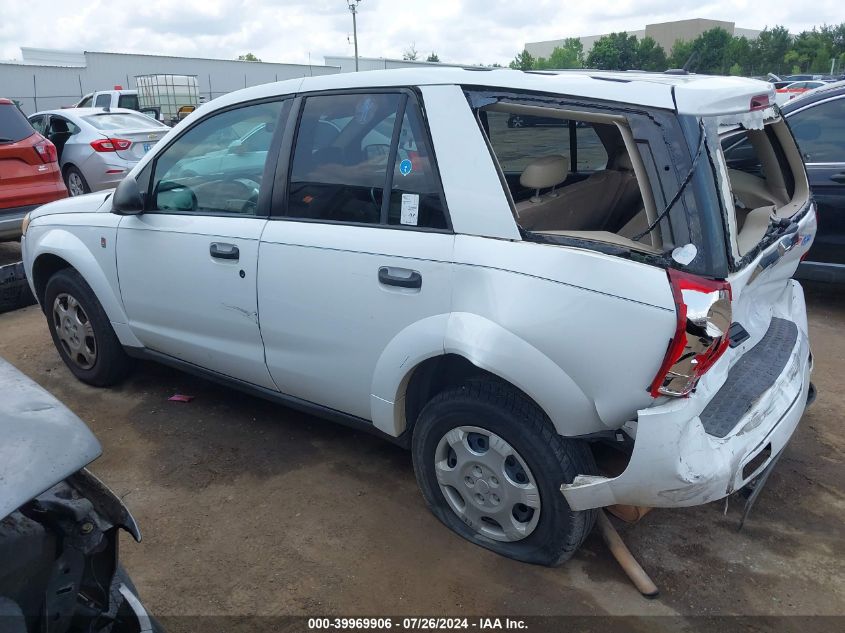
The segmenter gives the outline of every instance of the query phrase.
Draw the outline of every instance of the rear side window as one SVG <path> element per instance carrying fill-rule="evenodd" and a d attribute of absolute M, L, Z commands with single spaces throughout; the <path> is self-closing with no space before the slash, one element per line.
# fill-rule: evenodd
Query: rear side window
<path fill-rule="evenodd" d="M 0 104 L 0 143 L 14 143 L 29 137 L 34 134 L 34 130 L 25 117 L 15 105 L 11 103 Z"/>
<path fill-rule="evenodd" d="M 307 98 L 301 115 L 291 168 L 286 217 L 358 224 L 409 226 L 443 229 L 448 228 L 431 150 L 417 103 L 402 93 L 315 96 Z M 399 111 L 403 112 L 401 121 L 396 122 Z"/>
<path fill-rule="evenodd" d="M 841 163 L 845 162 L 845 97 L 818 104 L 796 113 L 787 119 L 798 144 L 804 159 L 807 163 L 826 163 L 830 162 Z"/>
<path fill-rule="evenodd" d="M 121 94 L 118 99 L 118 107 L 136 110 L 140 109 L 139 101 L 137 95 L 127 94 Z"/>
<path fill-rule="evenodd" d="M 601 141 L 590 123 L 581 121 L 571 122 L 565 119 L 525 115 L 504 112 L 486 111 L 489 140 L 504 173 L 520 173 L 530 162 L 538 157 L 554 154 L 564 156 L 569 160 L 572 171 L 595 171 L 604 169 L 608 161 L 608 155 Z M 575 144 L 571 143 L 570 124 L 575 126 Z M 572 157 L 576 157 L 576 164 L 572 164 Z"/>
<path fill-rule="evenodd" d="M 97 96 L 95 103 L 95 107 L 109 107 L 111 103 L 111 95 L 107 94 L 101 94 Z"/>

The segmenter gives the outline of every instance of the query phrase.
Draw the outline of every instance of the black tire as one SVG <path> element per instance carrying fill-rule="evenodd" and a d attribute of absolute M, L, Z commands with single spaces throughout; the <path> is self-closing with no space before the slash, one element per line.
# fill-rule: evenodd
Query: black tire
<path fill-rule="evenodd" d="M 132 370 L 134 362 L 125 352 L 113 330 L 106 314 L 91 288 L 77 271 L 71 268 L 66 268 L 57 272 L 48 280 L 45 291 L 43 306 L 52 339 L 62 359 L 74 375 L 81 381 L 94 386 L 105 387 L 121 382 Z M 60 339 L 55 326 L 53 309 L 57 297 L 64 294 L 69 295 L 76 299 L 90 323 L 94 335 L 96 354 L 93 364 L 88 368 L 81 367 L 70 355 Z"/>
<path fill-rule="evenodd" d="M 35 304 L 35 299 L 26 280 L 23 264 L 19 262 L 16 263 L 0 266 L 0 313 L 14 310 L 31 305 Z"/>
<path fill-rule="evenodd" d="M 86 194 L 91 192 L 90 187 L 80 170 L 71 164 L 64 170 L 64 178 L 66 186 L 67 187 L 69 196 L 73 197 L 73 196 Z M 77 189 L 71 187 L 71 175 L 78 177 L 81 184 L 82 192 L 73 193 Z"/>
<path fill-rule="evenodd" d="M 572 511 L 559 489 L 563 483 L 570 483 L 577 474 L 597 474 L 595 462 L 587 444 L 582 441 L 567 439 L 557 434 L 544 412 L 521 392 L 500 381 L 479 379 L 440 393 L 424 407 L 413 430 L 412 455 L 417 482 L 430 509 L 439 520 L 469 541 L 509 558 L 528 563 L 550 566 L 558 565 L 569 559 L 581 545 L 592 529 L 596 518 L 596 510 Z M 534 476 L 541 501 L 540 516 L 533 531 L 521 540 L 506 542 L 495 540 L 474 530 L 459 517 L 447 501 L 435 475 L 435 457 L 438 443 L 448 431 L 459 426 L 470 426 L 483 428 L 501 437 L 524 459 Z"/>

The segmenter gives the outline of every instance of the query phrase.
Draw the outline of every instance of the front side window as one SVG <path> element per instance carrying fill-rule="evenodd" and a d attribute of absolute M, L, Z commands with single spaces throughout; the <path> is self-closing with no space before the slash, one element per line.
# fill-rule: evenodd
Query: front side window
<path fill-rule="evenodd" d="M 291 166 L 286 216 L 292 218 L 377 225 L 411 226 L 444 229 L 448 227 L 432 155 L 421 114 L 415 101 L 400 93 L 314 96 L 307 98 L 302 112 Z M 397 113 L 404 112 L 397 128 Z M 387 188 L 390 192 L 386 200 L 384 193 Z"/>
<path fill-rule="evenodd" d="M 787 119 L 806 163 L 840 163 L 845 162 L 845 98 L 840 98 L 815 105 L 796 113 Z"/>
<path fill-rule="evenodd" d="M 271 141 L 280 115 L 282 101 L 250 105 L 212 115 L 193 126 L 157 157 L 154 165 L 148 206 L 152 210 L 186 213 L 230 213 L 251 215 L 255 214 Z"/>
<path fill-rule="evenodd" d="M 91 107 L 93 95 L 87 95 L 82 99 L 77 107 L 84 108 Z"/>

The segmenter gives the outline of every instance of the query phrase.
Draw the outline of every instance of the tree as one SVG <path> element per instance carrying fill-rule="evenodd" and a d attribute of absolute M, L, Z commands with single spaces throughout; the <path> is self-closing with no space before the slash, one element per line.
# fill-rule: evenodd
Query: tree
<path fill-rule="evenodd" d="M 712 74 L 726 74 L 730 64 L 726 65 L 726 54 L 732 35 L 722 28 L 718 27 L 705 31 L 693 41 L 693 49 L 698 55 L 695 65 L 695 71 L 699 73 Z"/>
<path fill-rule="evenodd" d="M 418 58 L 418 52 L 415 47 L 415 42 L 412 42 L 410 46 L 403 52 L 403 60 L 412 61 L 416 61 Z"/>
<path fill-rule="evenodd" d="M 727 47 L 725 55 L 725 63 L 728 68 L 729 75 L 750 75 L 754 74 L 753 65 L 753 60 L 750 41 L 744 36 L 738 37 L 734 36 L 730 41 Z"/>
<path fill-rule="evenodd" d="M 509 67 L 513 69 L 526 71 L 534 69 L 535 60 L 526 49 L 521 52 L 517 54 L 514 59 L 510 62 Z"/>
<path fill-rule="evenodd" d="M 587 65 L 592 68 L 608 70 L 627 70 L 637 68 L 637 38 L 633 35 L 629 35 L 624 31 L 603 36 L 596 40 L 587 58 Z"/>
<path fill-rule="evenodd" d="M 262 60 L 252 53 L 250 51 L 249 53 L 240 55 L 238 56 L 237 60 L 240 61 L 261 62 Z"/>
<path fill-rule="evenodd" d="M 692 41 L 676 40 L 672 47 L 669 59 L 669 66 L 673 68 L 683 69 L 692 56 L 694 52 Z"/>
<path fill-rule="evenodd" d="M 426 61 L 429 62 L 440 62 L 440 58 L 439 57 L 435 52 L 433 52 L 427 57 Z"/>
<path fill-rule="evenodd" d="M 772 29 L 765 28 L 752 43 L 751 47 L 754 64 L 754 72 L 761 74 L 772 72 L 776 74 L 782 73 L 786 67 L 784 59 L 791 45 L 791 38 L 786 28 L 782 26 L 777 26 Z"/>
<path fill-rule="evenodd" d="M 664 50 L 651 36 L 647 36 L 638 42 L 637 51 L 637 68 L 648 71 L 663 71 L 667 69 L 667 58 Z"/>

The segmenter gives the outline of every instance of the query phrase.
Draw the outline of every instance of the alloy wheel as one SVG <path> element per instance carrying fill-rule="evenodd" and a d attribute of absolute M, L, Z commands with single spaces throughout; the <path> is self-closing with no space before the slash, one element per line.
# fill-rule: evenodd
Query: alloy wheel
<path fill-rule="evenodd" d="M 441 438 L 435 451 L 435 472 L 439 486 L 451 508 L 465 524 L 478 533 L 497 541 L 510 542 L 522 540 L 531 534 L 538 524 L 541 508 L 540 496 L 536 480 L 526 462 L 513 447 L 497 434 L 479 427 L 461 426 L 452 429 Z"/>
<path fill-rule="evenodd" d="M 75 172 L 70 172 L 68 175 L 68 189 L 71 196 L 77 196 L 85 194 L 85 187 L 81 176 Z"/>
<path fill-rule="evenodd" d="M 91 369 L 97 361 L 97 343 L 93 328 L 87 315 L 82 307 L 74 297 L 67 293 L 60 293 L 55 298 L 52 309 L 53 325 L 59 341 L 67 356 L 78 367 L 85 370 Z"/>

